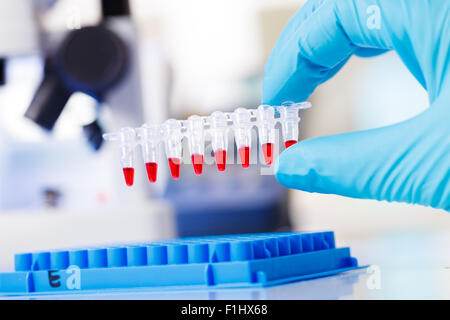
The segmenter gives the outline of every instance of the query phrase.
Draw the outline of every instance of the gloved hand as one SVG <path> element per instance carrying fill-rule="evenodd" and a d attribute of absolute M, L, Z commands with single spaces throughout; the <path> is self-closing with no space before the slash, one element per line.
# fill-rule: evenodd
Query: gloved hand
<path fill-rule="evenodd" d="M 266 65 L 263 87 L 263 103 L 274 105 L 287 101 L 299 102 L 306 100 L 316 87 L 333 76 L 353 54 L 368 56 L 376 55 L 391 50 L 395 50 L 415 77 L 428 92 L 431 107 L 418 116 L 394 125 L 370 130 L 315 138 L 303 141 L 289 148 L 281 154 L 276 165 L 276 179 L 286 187 L 312 192 L 329 193 L 352 197 L 414 203 L 450 210 L 450 0 L 309 0 L 292 18 L 281 35 Z"/>

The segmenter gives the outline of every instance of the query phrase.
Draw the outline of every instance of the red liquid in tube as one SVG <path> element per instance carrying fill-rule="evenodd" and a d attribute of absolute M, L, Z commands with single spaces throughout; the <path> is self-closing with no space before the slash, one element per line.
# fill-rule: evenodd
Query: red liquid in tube
<path fill-rule="evenodd" d="M 243 146 L 245 147 L 240 147 L 238 151 L 239 151 L 240 158 L 242 166 L 242 167 L 247 168 L 249 167 L 250 150 L 249 146 Z"/>
<path fill-rule="evenodd" d="M 217 167 L 219 171 L 225 171 L 226 167 L 226 150 L 222 149 L 221 149 L 214 151 Z"/>
<path fill-rule="evenodd" d="M 153 183 L 156 182 L 157 178 L 157 168 L 158 164 L 154 162 L 147 162 L 146 164 L 146 168 L 149 181 Z"/>
<path fill-rule="evenodd" d="M 132 186 L 134 182 L 134 168 L 130 167 L 126 167 L 122 169 L 124 170 L 123 171 L 125 180 L 127 186 Z"/>
<path fill-rule="evenodd" d="M 285 141 L 285 145 L 286 149 L 295 144 L 299 141 L 295 140 L 287 140 L 289 141 Z"/>
<path fill-rule="evenodd" d="M 169 165 L 172 177 L 174 178 L 172 179 L 178 179 L 180 175 L 180 170 L 181 160 L 178 158 L 168 158 Z"/>
<path fill-rule="evenodd" d="M 267 165 L 271 165 L 272 164 L 273 156 L 273 143 L 266 143 L 262 145 L 265 161 Z"/>
<path fill-rule="evenodd" d="M 191 158 L 193 165 L 195 174 L 199 175 L 202 174 L 203 166 L 203 155 L 197 154 L 193 154 L 191 157 Z"/>

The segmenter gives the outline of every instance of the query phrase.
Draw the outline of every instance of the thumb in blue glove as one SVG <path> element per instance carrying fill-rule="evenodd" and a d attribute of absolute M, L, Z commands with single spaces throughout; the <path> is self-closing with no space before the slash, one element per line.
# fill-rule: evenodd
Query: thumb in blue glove
<path fill-rule="evenodd" d="M 420 115 L 401 123 L 377 129 L 309 139 L 292 146 L 281 154 L 276 165 L 276 179 L 287 187 L 311 192 L 330 193 L 352 197 L 414 203 L 439 208 L 450 211 L 450 74 L 448 69 L 450 60 L 450 2 L 446 0 L 425 1 L 389 0 L 309 0 L 293 17 L 281 35 L 266 65 L 263 87 L 263 103 L 276 105 L 286 101 L 304 101 L 316 87 L 336 74 L 352 55 L 372 56 L 391 50 L 395 50 L 415 77 L 428 92 L 431 107 Z"/>

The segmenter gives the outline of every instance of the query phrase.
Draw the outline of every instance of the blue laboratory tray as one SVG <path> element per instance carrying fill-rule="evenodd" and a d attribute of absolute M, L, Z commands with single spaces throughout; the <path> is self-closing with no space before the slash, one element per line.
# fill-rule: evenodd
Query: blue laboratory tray
<path fill-rule="evenodd" d="M 15 254 L 15 272 L 0 273 L 0 295 L 19 295 L 41 293 L 83 293 L 101 290 L 160 289 L 169 290 L 182 288 L 203 289 L 241 287 L 262 287 L 325 276 L 360 268 L 356 258 L 351 257 L 349 248 L 335 248 L 334 232 L 299 233 L 295 232 L 284 232 L 187 238 L 159 241 L 124 246 L 77 249 Z"/>

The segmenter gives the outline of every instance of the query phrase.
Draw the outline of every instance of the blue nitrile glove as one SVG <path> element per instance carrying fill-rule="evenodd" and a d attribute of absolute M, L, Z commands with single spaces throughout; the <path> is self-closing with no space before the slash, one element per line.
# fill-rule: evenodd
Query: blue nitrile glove
<path fill-rule="evenodd" d="M 421 204 L 450 211 L 450 4 L 449 0 L 309 0 L 296 14 L 287 25 L 273 51 L 266 66 L 263 88 L 263 104 L 277 105 L 285 101 L 299 102 L 306 100 L 316 87 L 333 76 L 353 54 L 371 56 L 390 50 L 395 50 L 415 77 L 428 92 L 431 107 L 421 114 L 411 119 L 391 126 L 358 132 L 314 138 L 298 143 L 282 153 L 276 166 L 276 178 L 287 187 L 313 192 L 337 194 L 352 197 L 404 202 Z"/>

